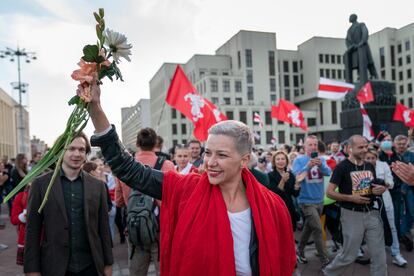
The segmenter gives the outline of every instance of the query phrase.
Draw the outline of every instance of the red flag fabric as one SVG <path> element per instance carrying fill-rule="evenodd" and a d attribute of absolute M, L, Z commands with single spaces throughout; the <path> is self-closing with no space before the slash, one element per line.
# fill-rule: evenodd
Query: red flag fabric
<path fill-rule="evenodd" d="M 259 124 L 260 128 L 263 128 L 263 124 L 264 125 L 262 120 L 260 114 L 256 112 L 254 112 L 253 121 Z"/>
<path fill-rule="evenodd" d="M 363 133 L 362 135 L 368 139 L 370 141 L 374 139 L 375 138 L 374 133 L 372 127 L 372 123 L 369 117 L 367 112 L 362 104 L 361 105 L 361 111 L 363 119 Z"/>
<path fill-rule="evenodd" d="M 372 87 L 370 82 L 367 82 L 360 90 L 357 95 L 356 97 L 360 102 L 362 104 L 368 103 L 374 101 L 374 97 Z"/>
<path fill-rule="evenodd" d="M 194 129 L 193 133 L 194 137 L 200 141 L 204 141 L 207 140 L 208 130 L 211 126 L 220 121 L 227 120 L 227 117 L 217 109 L 215 105 L 200 95 L 188 79 L 181 67 L 178 64 L 167 93 L 166 102 L 172 107 L 179 111 L 194 124 Z"/>
<path fill-rule="evenodd" d="M 396 105 L 395 110 L 393 118 L 396 121 L 400 121 L 404 122 L 407 127 L 413 128 L 414 126 L 414 110 L 412 110 L 405 106 L 399 103 L 397 104 Z"/>
<path fill-rule="evenodd" d="M 301 128 L 305 131 L 308 131 L 308 127 L 306 123 L 305 124 L 304 116 L 301 110 L 293 104 L 289 102 L 282 99 L 279 100 L 279 105 L 277 106 L 272 106 L 272 111 L 271 116 L 276 119 L 282 121 L 286 122 L 293 125 Z"/>

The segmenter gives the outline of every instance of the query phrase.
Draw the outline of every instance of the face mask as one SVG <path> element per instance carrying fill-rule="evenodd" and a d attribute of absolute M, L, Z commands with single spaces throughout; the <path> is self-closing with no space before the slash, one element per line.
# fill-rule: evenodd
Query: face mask
<path fill-rule="evenodd" d="M 381 149 L 384 150 L 391 150 L 392 146 L 392 142 L 390 141 L 382 141 L 381 144 Z"/>

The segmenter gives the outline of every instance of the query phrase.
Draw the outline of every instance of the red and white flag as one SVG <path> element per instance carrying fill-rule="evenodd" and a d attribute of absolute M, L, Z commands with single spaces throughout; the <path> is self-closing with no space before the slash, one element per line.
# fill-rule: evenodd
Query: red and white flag
<path fill-rule="evenodd" d="M 349 83 L 331 80 L 326 78 L 320 78 L 320 80 L 317 97 L 320 98 L 335 100 L 339 100 L 345 97 L 345 96 L 348 92 L 353 90 L 355 87 L 354 85 Z"/>
<path fill-rule="evenodd" d="M 412 110 L 405 106 L 399 103 L 397 104 L 396 105 L 395 110 L 393 118 L 396 121 L 402 121 L 408 127 L 413 128 L 414 126 L 414 110 Z"/>
<path fill-rule="evenodd" d="M 253 121 L 259 124 L 260 128 L 263 128 L 263 122 L 259 113 L 255 112 L 254 111 L 253 120 Z"/>
<path fill-rule="evenodd" d="M 189 81 L 181 67 L 178 64 L 166 96 L 166 101 L 169 105 L 177 110 L 194 123 L 194 129 L 193 133 L 194 137 L 200 141 L 204 141 L 207 140 L 208 134 L 208 130 L 211 126 L 220 121 L 227 120 L 227 117 L 217 109 L 215 105 L 200 95 Z"/>
<path fill-rule="evenodd" d="M 274 145 L 275 145 L 277 141 L 276 137 L 273 136 L 271 140 L 271 144 Z"/>
<path fill-rule="evenodd" d="M 363 119 L 363 133 L 362 135 L 370 141 L 374 139 L 374 133 L 372 127 L 372 123 L 363 105 L 361 103 L 361 111 Z"/>
<path fill-rule="evenodd" d="M 308 131 L 308 127 L 306 123 L 305 124 L 304 116 L 301 110 L 293 104 L 289 102 L 282 99 L 279 100 L 279 105 L 277 106 L 272 106 L 272 111 L 271 116 L 276 119 L 282 121 L 286 122 L 293 125 L 301 128 L 305 131 Z"/>
<path fill-rule="evenodd" d="M 374 96 L 371 84 L 371 82 L 367 82 L 360 90 L 357 95 L 356 97 L 360 102 L 362 104 L 368 103 L 374 101 Z"/>

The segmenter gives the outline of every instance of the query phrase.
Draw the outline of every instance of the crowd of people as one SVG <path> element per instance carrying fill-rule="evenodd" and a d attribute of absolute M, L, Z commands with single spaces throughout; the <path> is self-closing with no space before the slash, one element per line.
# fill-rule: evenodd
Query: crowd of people
<path fill-rule="evenodd" d="M 297 265 L 307 263 L 309 254 L 305 247 L 313 243 L 324 275 L 342 275 L 348 266 L 356 261 L 370 263 L 371 275 L 387 275 L 386 251 L 390 252 L 393 264 L 404 268 L 407 264 L 399 249 L 402 244 L 410 253 L 413 249 L 411 231 L 414 221 L 414 195 L 408 170 L 414 162 L 414 153 L 409 149 L 412 138 L 401 134 L 394 137 L 383 130 L 372 142 L 357 134 L 344 141 L 332 141 L 327 145 L 316 136 L 308 135 L 302 143 L 273 146 L 266 149 L 255 147 L 252 132 L 245 124 L 235 121 L 223 121 L 210 128 L 209 137 L 204 145 L 196 140 L 176 145 L 166 153 L 163 149 L 163 139 L 151 128 L 141 129 L 136 136 L 137 153 L 128 153 L 120 143 L 114 126 L 110 124 L 100 105 L 98 93 L 91 105 L 90 115 L 96 130 L 91 139 L 92 146 L 100 147 L 102 156 L 88 157 L 91 147 L 88 137 L 81 133 L 77 135 L 65 153 L 58 177 L 42 213 L 38 211 L 52 175 L 52 170 L 39 177 L 9 201 L 9 214 L 11 223 L 17 226 L 16 262 L 29 275 L 111 275 L 113 261 L 112 247 L 115 242 L 123 243 L 127 252 L 130 275 L 146 275 L 152 261 L 157 275 L 191 275 L 197 273 L 204 275 L 291 275 Z M 0 194 L 3 196 L 12 190 L 41 158 L 41 153 L 35 153 L 31 162 L 21 153 L 11 160 L 4 156 L 0 164 Z M 327 239 L 332 240 L 332 247 L 328 246 Z"/>

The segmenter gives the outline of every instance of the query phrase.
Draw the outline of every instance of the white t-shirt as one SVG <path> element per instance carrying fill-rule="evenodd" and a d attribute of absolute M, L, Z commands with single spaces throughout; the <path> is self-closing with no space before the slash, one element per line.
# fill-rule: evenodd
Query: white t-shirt
<path fill-rule="evenodd" d="M 250 243 L 252 222 L 251 221 L 251 209 L 249 208 L 241 212 L 233 213 L 228 212 L 230 222 L 234 245 L 234 249 L 236 272 L 236 276 L 248 276 L 252 275 L 250 263 L 250 256 L 249 249 Z"/>

